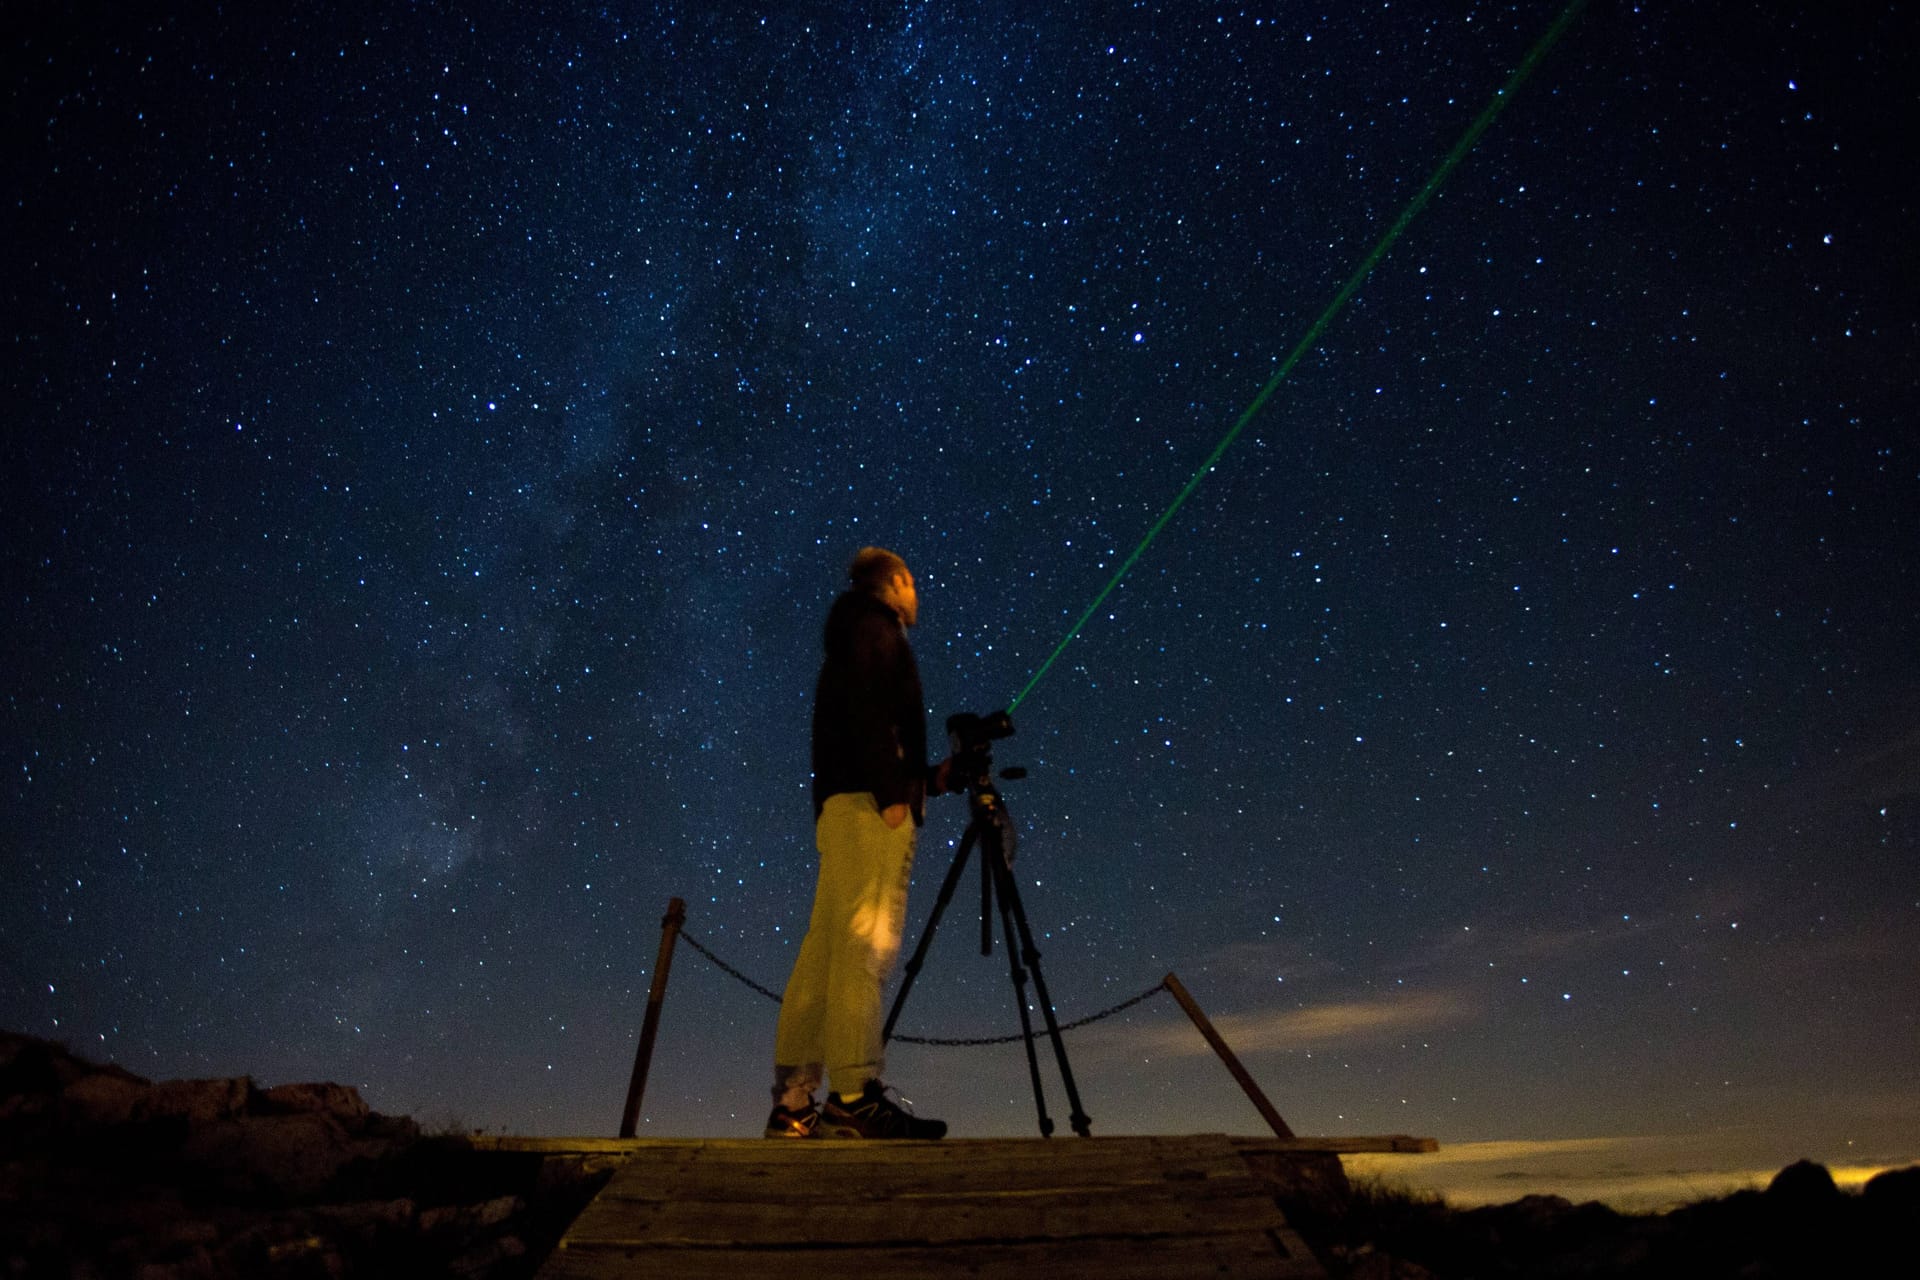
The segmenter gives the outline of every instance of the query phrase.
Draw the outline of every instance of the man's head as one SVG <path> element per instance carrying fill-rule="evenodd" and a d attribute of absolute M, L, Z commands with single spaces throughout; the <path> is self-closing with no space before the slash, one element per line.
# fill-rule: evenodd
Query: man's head
<path fill-rule="evenodd" d="M 849 579 L 855 588 L 870 593 L 894 610 L 904 626 L 911 627 L 917 623 L 918 599 L 913 576 L 900 556 L 882 548 L 870 546 L 862 549 L 849 565 Z"/>

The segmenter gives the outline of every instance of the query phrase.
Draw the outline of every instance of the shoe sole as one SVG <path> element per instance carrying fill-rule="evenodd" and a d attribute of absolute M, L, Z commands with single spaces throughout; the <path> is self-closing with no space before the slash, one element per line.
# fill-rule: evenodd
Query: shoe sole
<path fill-rule="evenodd" d="M 819 1118 L 818 1111 L 805 1113 L 809 1123 L 804 1126 L 793 1122 L 779 1123 L 772 1119 L 763 1129 L 763 1137 L 769 1139 L 809 1140 L 817 1136 L 819 1129 Z M 775 1116 L 779 1115 L 781 1109 L 776 1109 Z"/>
<path fill-rule="evenodd" d="M 880 1141 L 934 1141 L 944 1139 L 945 1133 L 936 1136 L 914 1138 L 904 1134 L 898 1135 L 870 1135 L 852 1126 L 834 1126 L 822 1122 L 817 1135 L 822 1138 Z"/>
<path fill-rule="evenodd" d="M 819 1123 L 816 1118 L 812 1125 L 804 1128 L 791 1124 L 776 1124 L 770 1123 L 763 1129 L 763 1137 L 770 1139 L 810 1140 L 820 1133 Z"/>

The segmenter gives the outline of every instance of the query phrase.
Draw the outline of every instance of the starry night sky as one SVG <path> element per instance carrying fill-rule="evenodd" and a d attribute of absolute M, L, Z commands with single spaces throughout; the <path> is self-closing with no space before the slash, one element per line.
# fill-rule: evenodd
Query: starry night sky
<path fill-rule="evenodd" d="M 668 898 L 685 896 L 694 935 L 762 982 L 783 983 L 813 892 L 807 729 L 821 623 L 852 551 L 872 541 L 905 554 L 922 585 L 917 647 L 932 723 L 1014 697 L 1560 11 L 1549 5 L 999 5 L 770 6 L 235 5 L 217 17 L 11 14 L 6 95 L 4 698 L 0 1022 L 146 1074 L 342 1080 L 426 1122 L 538 1133 L 612 1133 Z M 1017 713 L 1019 870 L 1057 1008 L 1078 1017 L 1179 972 L 1300 1131 L 1524 1140 L 1602 1135 L 1779 1135 L 1789 1159 L 1919 1156 L 1920 734 L 1917 423 L 1916 33 L 1898 7 L 1596 4 L 1585 11 Z M 774 1008 L 680 949 L 643 1131 L 748 1135 L 764 1116 Z M 1261 1122 L 1165 996 L 1068 1038 L 1095 1132 L 1259 1131 Z M 972 1135 L 1034 1131 L 1019 1050 L 897 1048 L 890 1071 L 921 1109 Z M 993 1035 L 1017 1028 L 1004 959 L 978 957 L 970 879 L 901 1024 L 910 1034 Z M 908 940 L 916 938 L 966 813 L 938 800 L 922 838 Z"/>

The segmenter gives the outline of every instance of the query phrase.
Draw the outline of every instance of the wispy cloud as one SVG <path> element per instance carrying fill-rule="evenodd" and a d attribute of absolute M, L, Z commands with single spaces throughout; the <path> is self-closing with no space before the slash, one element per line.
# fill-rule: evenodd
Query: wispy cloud
<path fill-rule="evenodd" d="M 1181 963 L 1179 972 L 1196 974 L 1208 972 L 1243 976 L 1260 975 L 1262 981 L 1270 982 L 1273 975 L 1283 973 L 1290 985 L 1333 979 L 1350 972 L 1348 967 L 1314 951 L 1310 946 L 1293 939 L 1259 938 L 1233 942 L 1215 946 Z"/>
<path fill-rule="evenodd" d="M 1240 1055 L 1287 1050 L 1316 1050 L 1385 1040 L 1457 1024 L 1470 1018 L 1474 1008 L 1460 993 L 1433 990 L 1373 999 L 1334 1002 L 1293 1009 L 1227 1014 L 1211 1019 L 1224 1040 Z M 1163 1058 L 1207 1055 L 1212 1051 L 1186 1019 L 1133 1029 L 1130 1033 L 1143 1052 Z"/>
<path fill-rule="evenodd" d="M 1815 787 L 1834 795 L 1841 804 L 1880 806 L 1920 794 L 1920 731 L 1914 731 L 1841 762 L 1816 780 Z"/>

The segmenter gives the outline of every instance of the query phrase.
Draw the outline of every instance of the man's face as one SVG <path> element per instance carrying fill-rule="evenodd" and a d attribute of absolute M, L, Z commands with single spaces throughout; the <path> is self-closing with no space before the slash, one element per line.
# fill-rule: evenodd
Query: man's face
<path fill-rule="evenodd" d="M 917 624 L 918 600 L 914 579 L 910 571 L 903 570 L 890 578 L 879 593 L 879 598 L 896 612 L 903 626 L 912 627 Z"/>

